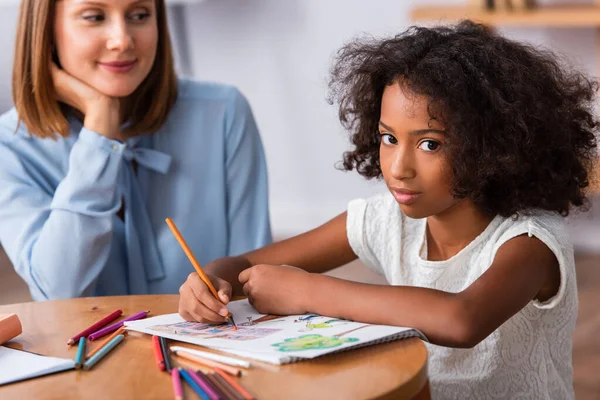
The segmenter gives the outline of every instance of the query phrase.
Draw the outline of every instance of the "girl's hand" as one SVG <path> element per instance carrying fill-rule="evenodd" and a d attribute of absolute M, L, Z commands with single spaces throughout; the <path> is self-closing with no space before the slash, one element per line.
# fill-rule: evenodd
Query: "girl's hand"
<path fill-rule="evenodd" d="M 226 306 L 231 298 L 232 288 L 228 282 L 215 276 L 209 275 L 208 276 L 219 295 L 219 300 L 215 299 L 208 287 L 200 278 L 196 271 L 189 274 L 188 278 L 180 288 L 179 313 L 181 317 L 188 321 L 195 321 L 207 323 L 221 323 L 226 322 L 226 316 L 229 312 Z"/>
<path fill-rule="evenodd" d="M 243 287 L 244 294 L 248 296 L 249 301 L 257 311 L 264 314 L 286 315 L 305 314 L 308 310 L 309 289 L 311 274 L 299 268 L 288 266 L 263 265 L 250 267 L 239 274 L 239 280 Z"/>
<path fill-rule="evenodd" d="M 54 62 L 50 62 L 50 69 L 55 89 L 58 96 L 58 100 L 73 107 L 85 115 L 84 122 L 85 127 L 111 139 L 119 139 L 120 115 L 120 104 L 119 99 L 110 97 L 105 95 L 59 68 Z"/>

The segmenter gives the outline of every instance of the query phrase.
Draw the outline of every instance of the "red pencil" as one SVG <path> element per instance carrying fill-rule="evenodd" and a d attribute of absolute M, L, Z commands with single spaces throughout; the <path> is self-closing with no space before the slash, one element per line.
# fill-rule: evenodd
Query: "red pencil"
<path fill-rule="evenodd" d="M 160 345 L 158 336 L 154 335 L 152 336 L 153 348 L 153 349 L 158 368 L 162 371 L 165 371 L 165 362 L 162 353 Z"/>
<path fill-rule="evenodd" d="M 116 319 L 122 315 L 122 310 L 119 309 L 115 311 L 101 320 L 97 322 L 80 333 L 68 340 L 67 345 L 72 345 L 78 342 L 81 337 L 86 337 L 90 334 L 98 330 L 106 325 L 110 322 Z"/>

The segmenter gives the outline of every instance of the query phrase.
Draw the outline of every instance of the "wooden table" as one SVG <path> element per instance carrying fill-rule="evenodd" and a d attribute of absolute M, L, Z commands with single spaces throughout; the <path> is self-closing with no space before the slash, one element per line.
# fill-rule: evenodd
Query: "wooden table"
<path fill-rule="evenodd" d="M 259 399 L 430 399 L 427 375 L 427 350 L 420 339 L 412 338 L 322 357 L 314 360 L 281 366 L 274 366 L 269 369 L 255 368 L 239 379 L 246 389 Z M 0 400 L 29 398 L 42 399 L 173 399 L 170 375 L 157 370 L 149 336 L 132 331 L 116 349 L 89 371 L 68 371 L 0 387 Z M 150 295 L 143 296 L 101 297 L 26 303 L 0 306 L 0 313 L 17 313 L 23 325 L 23 334 L 8 343 L 9 347 L 57 357 L 75 358 L 76 346 L 67 347 L 66 340 L 116 309 L 122 309 L 125 316 L 144 310 L 151 310 L 151 315 L 156 315 L 177 312 L 178 295 Z M 188 386 L 184 384 L 186 400 L 198 398 Z"/>

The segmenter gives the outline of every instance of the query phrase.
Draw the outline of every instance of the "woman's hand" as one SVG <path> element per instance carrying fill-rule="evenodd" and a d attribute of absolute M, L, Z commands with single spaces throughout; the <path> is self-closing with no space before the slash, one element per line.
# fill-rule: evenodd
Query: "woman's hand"
<path fill-rule="evenodd" d="M 209 323 L 222 323 L 226 321 L 226 317 L 229 313 L 226 306 L 231 298 L 232 288 L 228 282 L 215 276 L 207 275 L 220 296 L 218 301 L 213 295 L 206 284 L 202 281 L 197 273 L 194 272 L 189 274 L 188 278 L 180 288 L 179 313 L 181 317 L 188 321 L 195 321 Z"/>
<path fill-rule="evenodd" d="M 84 126 L 89 129 L 111 139 L 120 139 L 119 129 L 121 120 L 119 99 L 110 97 L 105 95 L 59 68 L 54 62 L 50 62 L 50 69 L 55 89 L 58 96 L 58 100 L 73 107 L 84 114 Z"/>
<path fill-rule="evenodd" d="M 299 268 L 288 266 L 263 265 L 262 264 L 249 268 L 240 273 L 239 280 L 243 287 L 244 294 L 248 296 L 249 301 L 257 311 L 264 314 L 287 315 L 303 314 L 309 311 L 308 305 L 310 298 L 309 290 L 311 274 Z"/>

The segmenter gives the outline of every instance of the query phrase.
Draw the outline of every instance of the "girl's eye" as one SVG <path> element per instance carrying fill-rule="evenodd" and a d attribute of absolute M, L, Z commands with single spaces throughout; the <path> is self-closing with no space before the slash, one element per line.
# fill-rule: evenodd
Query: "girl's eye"
<path fill-rule="evenodd" d="M 381 134 L 381 139 L 384 144 L 389 145 L 394 145 L 398 143 L 396 138 L 390 134 Z"/>
<path fill-rule="evenodd" d="M 431 152 L 435 151 L 439 148 L 441 144 L 439 142 L 432 140 L 425 140 L 420 143 L 418 147 L 423 150 L 427 152 Z"/>

